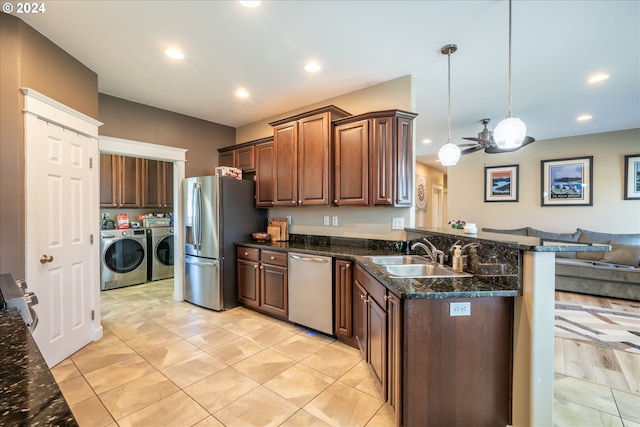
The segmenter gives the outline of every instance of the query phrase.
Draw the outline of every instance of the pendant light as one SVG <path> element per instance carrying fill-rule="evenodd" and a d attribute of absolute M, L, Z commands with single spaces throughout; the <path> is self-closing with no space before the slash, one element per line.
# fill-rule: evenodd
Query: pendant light
<path fill-rule="evenodd" d="M 453 166 L 457 164 L 461 155 L 461 151 L 459 147 L 451 142 L 451 83 L 450 68 L 451 70 L 450 62 L 451 54 L 457 52 L 457 46 L 454 44 L 449 44 L 442 47 L 441 52 L 443 55 L 447 55 L 448 59 L 448 137 L 447 142 L 438 150 L 438 159 L 443 166 Z"/>
<path fill-rule="evenodd" d="M 512 116 L 511 107 L 511 39 L 512 25 L 511 0 L 509 0 L 509 24 L 508 67 L 508 112 L 506 118 L 499 123 L 494 130 L 493 134 L 494 140 L 499 149 L 510 149 L 517 148 L 521 146 L 526 136 L 526 124 L 521 120 Z"/>

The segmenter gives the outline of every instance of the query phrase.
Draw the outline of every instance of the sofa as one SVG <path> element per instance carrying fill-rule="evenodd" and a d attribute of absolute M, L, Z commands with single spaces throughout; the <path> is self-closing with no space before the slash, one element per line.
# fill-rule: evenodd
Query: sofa
<path fill-rule="evenodd" d="M 593 231 L 579 228 L 573 233 L 554 233 L 529 227 L 514 229 L 501 229 L 483 228 L 482 231 L 487 232 L 536 237 L 547 240 L 591 244 L 606 244 L 611 246 L 611 252 L 556 252 L 555 285 L 556 291 L 566 291 L 627 300 L 640 301 L 640 234 L 616 234 Z"/>

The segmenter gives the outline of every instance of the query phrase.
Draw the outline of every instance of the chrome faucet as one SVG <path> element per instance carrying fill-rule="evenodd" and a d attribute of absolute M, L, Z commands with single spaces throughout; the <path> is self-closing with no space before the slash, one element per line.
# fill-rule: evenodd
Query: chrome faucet
<path fill-rule="evenodd" d="M 444 264 L 444 252 L 437 249 L 428 239 L 424 238 L 422 239 L 427 245 L 421 242 L 416 242 L 409 248 L 413 251 L 418 247 L 422 248 L 432 261 L 435 263 Z"/>

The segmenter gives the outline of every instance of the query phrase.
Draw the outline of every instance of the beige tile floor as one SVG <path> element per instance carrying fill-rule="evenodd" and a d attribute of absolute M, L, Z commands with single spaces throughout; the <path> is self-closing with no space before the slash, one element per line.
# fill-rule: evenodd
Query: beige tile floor
<path fill-rule="evenodd" d="M 166 280 L 101 293 L 101 306 L 104 337 L 79 351 L 51 370 L 80 426 L 233 426 L 358 426 L 381 427 L 393 425 L 367 367 L 356 350 L 330 338 L 240 307 L 221 313 L 206 310 L 185 302 L 172 301 L 173 280 Z M 558 426 L 640 426 L 638 410 L 639 395 L 556 373 L 554 424 Z"/>

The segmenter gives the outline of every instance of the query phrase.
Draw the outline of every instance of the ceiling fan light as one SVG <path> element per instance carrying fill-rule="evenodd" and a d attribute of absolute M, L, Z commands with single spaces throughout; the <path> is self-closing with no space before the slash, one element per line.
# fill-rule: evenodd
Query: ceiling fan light
<path fill-rule="evenodd" d="M 523 121 L 515 117 L 508 117 L 499 122 L 493 132 L 493 137 L 496 144 L 500 149 L 510 149 L 520 147 L 526 136 L 526 126 Z"/>
<path fill-rule="evenodd" d="M 450 142 L 448 142 L 441 147 L 438 152 L 438 159 L 443 166 L 453 166 L 457 164 L 461 156 L 461 152 L 460 148 L 456 145 Z"/>

